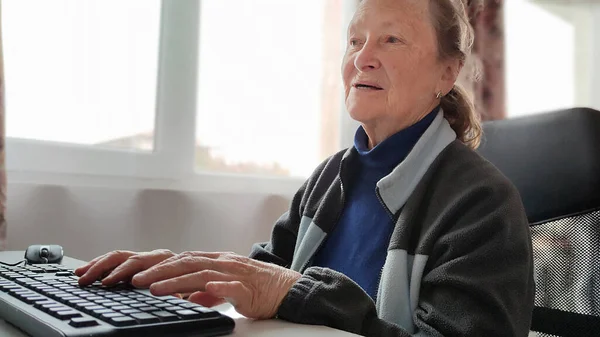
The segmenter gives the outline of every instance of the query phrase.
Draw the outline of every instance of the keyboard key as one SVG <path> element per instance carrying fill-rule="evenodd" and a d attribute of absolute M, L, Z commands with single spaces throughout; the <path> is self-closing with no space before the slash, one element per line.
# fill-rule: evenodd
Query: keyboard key
<path fill-rule="evenodd" d="M 31 287 L 36 290 L 44 292 L 47 291 L 58 290 L 55 288 L 50 286 L 44 285 L 32 285 Z"/>
<path fill-rule="evenodd" d="M 72 294 L 65 292 L 61 290 L 60 291 L 54 292 L 47 292 L 49 293 L 55 297 L 60 298 L 71 296 L 72 296 Z"/>
<path fill-rule="evenodd" d="M 74 310 L 71 310 L 67 311 L 58 311 L 50 314 L 54 315 L 53 316 L 62 320 L 68 320 L 73 318 L 82 317 L 82 315 L 78 312 Z"/>
<path fill-rule="evenodd" d="M 131 292 L 133 293 L 128 294 L 128 296 L 129 298 L 142 300 L 148 297 L 148 296 L 142 294 Z"/>
<path fill-rule="evenodd" d="M 8 279 L 11 280 L 22 277 L 20 274 L 16 273 L 5 273 L 3 276 Z"/>
<path fill-rule="evenodd" d="M 37 301 L 41 301 L 46 300 L 46 298 L 42 296 L 40 296 L 36 294 L 37 295 L 28 296 L 24 296 L 20 299 L 23 301 L 28 304 L 32 304 L 36 302 Z"/>
<path fill-rule="evenodd" d="M 202 314 L 192 310 L 186 309 L 184 310 L 182 310 L 175 312 L 177 315 L 184 319 L 192 319 L 204 317 L 203 316 Z"/>
<path fill-rule="evenodd" d="M 101 314 L 101 318 L 105 319 L 109 319 L 119 317 L 124 317 L 126 316 L 120 313 L 114 312 L 112 313 L 107 313 Z"/>
<path fill-rule="evenodd" d="M 34 305 L 34 306 L 39 307 L 37 306 L 41 307 L 42 305 L 51 304 L 58 304 L 57 302 L 50 300 L 49 300 L 46 298 L 43 299 L 45 300 L 36 301 Z"/>
<path fill-rule="evenodd" d="M 154 305 L 155 307 L 162 308 L 172 307 L 172 305 L 168 303 L 162 303 Z"/>
<path fill-rule="evenodd" d="M 103 298 L 105 299 L 96 300 L 93 302 L 100 304 L 108 303 L 113 302 L 109 299 Z"/>
<path fill-rule="evenodd" d="M 27 281 L 32 280 L 28 278 L 19 277 L 21 278 L 16 278 L 13 280 L 15 283 L 23 285 L 27 283 Z"/>
<path fill-rule="evenodd" d="M 185 304 L 190 303 L 189 301 L 181 299 L 172 299 L 165 302 L 175 305 Z"/>
<path fill-rule="evenodd" d="M 202 317 L 216 317 L 220 316 L 220 313 L 219 312 L 205 307 L 199 306 L 200 307 L 195 307 L 190 310 L 192 310 L 196 311 L 202 314 Z"/>
<path fill-rule="evenodd" d="M 0 286 L 0 289 L 6 292 L 9 292 L 7 291 L 11 290 L 21 289 L 21 287 L 15 284 L 10 284 L 8 285 L 4 285 Z"/>
<path fill-rule="evenodd" d="M 194 308 L 199 306 L 201 306 L 195 303 L 190 302 L 186 302 L 188 303 L 183 303 L 178 305 L 180 306 L 187 309 L 192 308 Z"/>
<path fill-rule="evenodd" d="M 23 289 L 25 290 L 16 292 L 22 296 L 31 295 L 41 295 L 38 292 L 30 290 L 31 289 Z"/>
<path fill-rule="evenodd" d="M 77 291 L 73 291 L 72 294 L 80 296 L 83 295 L 85 295 L 94 296 L 87 291 L 83 290 L 79 290 Z"/>
<path fill-rule="evenodd" d="M 34 294 L 37 294 L 28 289 L 19 289 L 21 290 L 16 290 L 11 293 L 13 293 L 22 296 Z"/>
<path fill-rule="evenodd" d="M 42 306 L 37 309 L 39 309 L 45 312 L 50 312 L 51 309 L 68 310 L 72 309 L 71 308 L 63 306 L 62 304 L 57 303 L 55 304 L 50 304 L 42 305 Z"/>
<path fill-rule="evenodd" d="M 95 295 L 88 292 L 87 291 L 83 292 L 84 291 L 80 292 L 76 291 L 71 293 L 87 300 L 88 298 L 95 297 Z"/>
<path fill-rule="evenodd" d="M 114 313 L 116 312 L 110 309 L 97 309 L 92 311 L 91 311 L 90 315 L 91 314 L 95 316 L 96 315 L 100 315 L 108 313 Z"/>
<path fill-rule="evenodd" d="M 165 302 L 162 301 L 154 299 L 151 299 L 144 302 L 149 305 L 161 304 Z M 123 301 L 122 303 L 124 303 Z"/>
<path fill-rule="evenodd" d="M 100 310 L 105 309 L 105 308 L 99 305 L 94 305 L 96 306 L 89 306 L 85 307 L 84 311 L 85 310 L 87 312 L 92 312 L 96 310 Z"/>
<path fill-rule="evenodd" d="M 46 311 L 51 312 L 55 312 L 63 310 L 72 310 L 72 308 L 65 306 L 59 303 L 58 305 L 50 304 L 48 305 L 44 305 L 41 307 L 49 309 Z"/>
<path fill-rule="evenodd" d="M 177 306 L 172 306 L 164 308 L 165 311 L 174 312 L 182 310 L 184 310 L 184 308 Z"/>
<path fill-rule="evenodd" d="M 151 313 L 156 316 L 162 321 L 174 321 L 179 319 L 179 317 L 175 314 L 165 311 L 159 311 Z"/>
<path fill-rule="evenodd" d="M 155 323 L 160 322 L 159 318 L 151 314 L 145 313 L 139 313 L 130 315 L 132 318 L 136 319 L 139 323 L 144 324 Z"/>
<path fill-rule="evenodd" d="M 67 271 L 59 271 L 61 272 L 56 272 L 55 276 L 64 277 L 72 276 L 73 274 L 71 272 Z"/>
<path fill-rule="evenodd" d="M 70 325 L 77 328 L 84 327 L 90 327 L 98 325 L 100 323 L 94 319 L 82 317 L 77 317 L 79 318 L 74 318 L 69 322 L 69 326 Z"/>
<path fill-rule="evenodd" d="M 112 310 L 119 311 L 132 309 L 131 307 L 122 305 L 121 306 L 117 306 L 111 307 Z"/>
<path fill-rule="evenodd" d="M 109 294 L 104 297 L 111 299 L 116 297 L 120 297 L 123 295 L 117 294 Z"/>
<path fill-rule="evenodd" d="M 131 307 L 136 308 L 148 306 L 147 305 L 146 303 L 133 303 L 135 304 L 130 304 Z"/>
<path fill-rule="evenodd" d="M 110 301 L 112 302 L 108 302 L 101 304 L 104 306 L 108 307 L 121 306 L 122 304 L 118 302 Z"/>
<path fill-rule="evenodd" d="M 121 304 L 127 305 L 137 303 L 141 303 L 136 300 L 127 300 L 125 301 L 121 301 Z"/>
<path fill-rule="evenodd" d="M 122 327 L 123 326 L 129 326 L 138 324 L 138 322 L 134 319 L 130 317 L 124 316 L 120 317 L 114 317 L 109 319 L 108 322 L 116 326 Z"/>
<path fill-rule="evenodd" d="M 141 313 L 141 311 L 137 309 L 127 309 L 129 310 L 125 310 L 119 311 L 123 314 L 129 315 L 132 314 L 137 313 Z"/>
<path fill-rule="evenodd" d="M 44 286 L 45 284 L 36 280 L 32 280 L 34 281 L 29 281 L 25 283 L 30 287 L 37 286 Z"/>
<path fill-rule="evenodd" d="M 90 307 L 95 306 L 98 304 L 91 302 L 85 302 L 81 303 L 76 303 L 75 306 L 80 309 L 85 310 L 86 307 Z"/>
<path fill-rule="evenodd" d="M 162 309 L 151 306 L 144 306 L 137 309 L 143 312 L 148 312 L 159 311 Z"/>
<path fill-rule="evenodd" d="M 157 301 L 157 298 L 150 296 L 146 296 L 143 298 L 138 298 L 137 300 L 144 302 L 146 302 L 146 303 L 150 301 Z M 163 301 L 159 301 L 162 303 L 163 303 Z"/>
<path fill-rule="evenodd" d="M 48 284 L 53 284 L 51 285 L 58 284 L 62 284 L 62 282 L 55 279 L 48 279 L 50 280 L 46 280 L 45 283 Z"/>
<path fill-rule="evenodd" d="M 73 291 L 77 291 L 80 289 L 78 288 L 70 285 L 68 286 L 67 286 L 60 288 L 64 291 L 68 292 L 72 294 Z"/>

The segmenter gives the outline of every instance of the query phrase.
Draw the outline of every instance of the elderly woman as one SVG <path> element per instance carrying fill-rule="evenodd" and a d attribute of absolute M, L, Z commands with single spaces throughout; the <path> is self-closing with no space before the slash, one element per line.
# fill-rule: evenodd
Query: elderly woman
<path fill-rule="evenodd" d="M 270 242 L 254 246 L 249 258 L 229 253 L 187 252 L 179 255 L 163 250 L 144 253 L 117 251 L 99 257 L 77 270 L 81 284 L 88 284 L 101 277 L 105 285 L 128 280 L 138 287 L 149 287 L 154 295 L 191 293 L 188 300 L 210 306 L 229 300 L 242 315 L 262 319 L 276 317 L 298 323 L 325 325 L 368 336 L 527 336 L 534 298 L 532 253 L 528 224 L 520 198 L 514 187 L 490 164 L 473 151 L 479 141 L 480 127 L 472 104 L 455 82 L 472 45 L 473 35 L 463 3 L 459 0 L 362 0 L 349 28 L 347 47 L 342 69 L 347 109 L 352 117 L 362 124 L 356 133 L 354 147 L 334 155 L 321 164 L 295 195 L 289 211 L 276 222 Z"/>

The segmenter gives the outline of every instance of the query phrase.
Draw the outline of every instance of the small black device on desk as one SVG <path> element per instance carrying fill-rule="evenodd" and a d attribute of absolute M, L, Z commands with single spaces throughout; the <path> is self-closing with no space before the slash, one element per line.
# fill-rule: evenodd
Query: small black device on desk
<path fill-rule="evenodd" d="M 171 296 L 154 297 L 148 290 L 136 289 L 124 283 L 113 287 L 103 286 L 99 281 L 85 288 L 78 285 L 78 277 L 73 274 L 73 270 L 62 265 L 50 262 L 62 260 L 62 247 L 54 245 L 38 245 L 27 248 L 25 259 L 28 263 L 20 266 L 0 263 L 0 317 L 34 337 L 133 336 L 219 336 L 229 334 L 233 331 L 235 324 L 231 318 L 218 312 L 188 301 Z"/>
<path fill-rule="evenodd" d="M 63 248 L 58 245 L 33 245 L 29 246 L 25 252 L 25 259 L 28 264 L 49 264 L 47 263 L 59 264 L 62 262 L 63 256 Z"/>

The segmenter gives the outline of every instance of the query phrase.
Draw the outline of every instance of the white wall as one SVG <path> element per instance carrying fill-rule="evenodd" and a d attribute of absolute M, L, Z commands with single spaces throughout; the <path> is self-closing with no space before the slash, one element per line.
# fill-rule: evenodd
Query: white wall
<path fill-rule="evenodd" d="M 592 34 L 593 42 L 592 63 L 590 71 L 592 75 L 592 89 L 591 98 L 592 106 L 600 111 L 600 2 L 599 4 L 595 4 L 592 10 L 593 22 L 593 30 Z"/>
<path fill-rule="evenodd" d="M 298 179 L 265 179 L 259 180 L 226 175 L 197 175 L 193 170 L 193 154 L 181 155 L 194 150 L 193 132 L 186 123 L 190 111 L 195 114 L 195 100 L 182 96 L 182 88 L 194 88 L 186 65 L 195 65 L 187 49 L 196 43 L 196 35 L 189 33 L 198 22 L 198 18 L 188 13 L 198 3 L 171 1 L 162 14 L 168 18 L 166 36 L 174 35 L 176 39 L 165 39 L 163 60 L 167 79 L 163 86 L 169 101 L 158 99 L 163 104 L 157 110 L 169 112 L 158 115 L 158 129 L 157 148 L 178 150 L 168 152 L 166 157 L 134 155 L 128 152 L 98 151 L 86 147 L 16 141 L 12 139 L 7 140 L 8 193 L 7 198 L 8 250 L 22 250 L 32 244 L 61 244 L 67 255 L 86 260 L 113 249 L 145 250 L 167 248 L 178 252 L 188 250 L 224 250 L 247 255 L 253 242 L 268 241 L 274 221 L 288 209 L 293 194 L 302 182 Z M 351 145 L 357 124 L 344 114 L 341 120 L 341 141 L 344 147 Z M 343 26 L 345 31 L 355 8 L 350 0 L 344 0 L 345 7 Z M 169 162 L 167 170 L 175 168 L 174 172 L 166 172 L 161 162 Z M 196 95 L 195 90 L 183 90 L 184 95 Z M 65 165 L 74 169 L 65 170 Z"/>
<path fill-rule="evenodd" d="M 600 3 L 588 1 L 565 3 L 537 0 L 516 0 L 506 2 L 506 19 L 507 103 L 509 117 L 513 117 L 578 106 L 585 106 L 600 109 L 600 99 L 597 94 L 600 90 Z"/>
<path fill-rule="evenodd" d="M 250 193 L 231 193 L 187 192 L 151 189 L 127 189 L 16 183 L 9 181 L 7 213 L 9 250 L 22 250 L 32 244 L 61 244 L 68 256 L 86 260 L 113 249 L 125 249 L 139 251 L 166 248 L 178 252 L 189 250 L 220 251 L 233 251 L 246 255 L 254 242 L 268 240 L 274 221 L 288 208 L 291 196 Z"/>

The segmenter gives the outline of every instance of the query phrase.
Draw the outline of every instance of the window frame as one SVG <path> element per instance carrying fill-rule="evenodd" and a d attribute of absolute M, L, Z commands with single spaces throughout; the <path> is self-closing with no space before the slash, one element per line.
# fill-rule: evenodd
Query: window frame
<path fill-rule="evenodd" d="M 300 178 L 261 176 L 201 171 L 196 171 L 195 163 L 196 121 L 196 108 L 199 56 L 200 0 L 162 0 L 160 20 L 154 140 L 154 151 L 148 152 L 7 137 L 6 142 L 6 169 L 9 182 L 27 182 L 66 185 L 72 184 L 144 188 L 158 188 L 190 190 L 206 190 L 224 192 L 237 192 L 248 191 L 270 193 L 293 193 L 304 180 Z M 341 110 L 341 144 L 345 147 L 350 146 L 357 124 L 349 118 L 347 112 Z M 357 1 L 342 1 L 344 8 L 344 26 L 349 22 Z"/>

